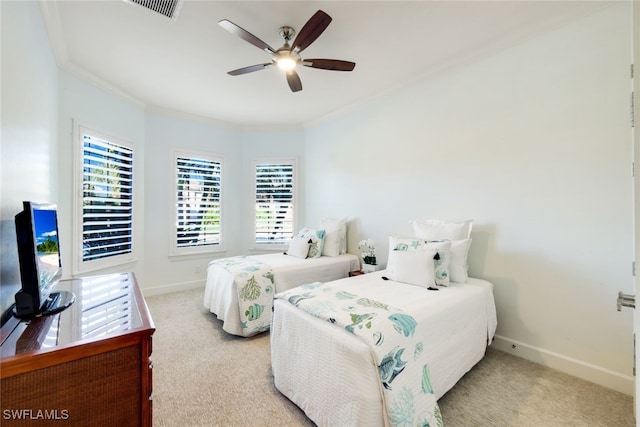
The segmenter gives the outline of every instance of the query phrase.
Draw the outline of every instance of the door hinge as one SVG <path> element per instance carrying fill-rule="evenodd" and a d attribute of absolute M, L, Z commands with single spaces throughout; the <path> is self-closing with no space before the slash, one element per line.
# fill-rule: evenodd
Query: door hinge
<path fill-rule="evenodd" d="M 617 311 L 621 311 L 622 307 L 627 307 L 636 309 L 635 308 L 635 295 L 625 294 L 621 291 L 618 293 L 618 297 L 616 302 L 617 306 Z"/>
<path fill-rule="evenodd" d="M 634 260 L 632 263 L 632 276 L 635 277 L 636 275 L 636 264 Z"/>

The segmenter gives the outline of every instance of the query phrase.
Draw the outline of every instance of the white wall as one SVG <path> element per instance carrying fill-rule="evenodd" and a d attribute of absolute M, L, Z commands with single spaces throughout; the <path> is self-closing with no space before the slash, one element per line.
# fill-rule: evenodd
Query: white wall
<path fill-rule="evenodd" d="M 242 133 L 243 149 L 243 186 L 241 194 L 247 208 L 243 210 L 242 224 L 253 224 L 253 218 L 254 212 L 253 207 L 255 190 L 254 183 L 255 172 L 253 165 L 254 160 L 275 159 L 295 159 L 298 166 L 295 178 L 297 182 L 297 192 L 294 196 L 298 211 L 298 215 L 295 219 L 298 223 L 294 225 L 294 229 L 298 228 L 304 220 L 305 216 L 304 207 L 305 199 L 304 188 L 305 177 L 304 170 L 304 134 L 302 130 L 276 131 L 246 131 Z M 243 226 L 241 235 L 245 253 L 261 253 L 266 252 L 251 247 L 252 243 L 254 228 Z"/>
<path fill-rule="evenodd" d="M 145 294 L 151 294 L 204 286 L 208 262 L 215 258 L 251 253 L 250 247 L 253 229 L 246 224 L 252 224 L 253 160 L 260 158 L 285 157 L 298 158 L 302 166 L 302 154 L 304 150 L 304 139 L 301 131 L 247 131 L 219 123 L 193 118 L 179 118 L 160 113 L 146 113 L 146 135 L 145 204 L 146 210 L 145 223 L 146 227 L 145 250 Z M 171 240 L 171 228 L 174 170 L 172 155 L 173 149 L 192 150 L 224 157 L 223 170 L 224 189 L 223 198 L 223 235 L 225 251 L 199 255 L 169 256 Z"/>
<path fill-rule="evenodd" d="M 57 169 L 58 153 L 57 128 L 57 104 L 58 100 L 57 85 L 58 72 L 55 61 L 36 2 L 0 2 L 1 26 L 1 100 L 0 197 L 0 255 L 1 263 L 0 284 L 0 311 L 4 312 L 14 301 L 14 293 L 21 287 L 15 237 L 14 217 L 22 208 L 22 200 L 58 203 Z"/>
<path fill-rule="evenodd" d="M 241 188 L 242 180 L 241 176 L 242 144 L 241 133 L 235 129 L 211 123 L 173 117 L 157 113 L 146 114 L 146 141 L 147 147 L 145 177 L 146 186 L 145 199 L 146 212 L 145 221 L 147 232 L 145 242 L 145 287 L 152 290 L 145 293 L 155 293 L 187 288 L 204 286 L 207 264 L 212 258 L 242 254 L 243 245 L 237 237 L 241 232 L 239 217 L 242 212 Z M 174 191 L 175 169 L 173 162 L 173 149 L 202 152 L 223 157 L 223 237 L 226 250 L 222 253 L 182 256 L 169 256 L 172 233 L 172 211 L 175 207 Z"/>
<path fill-rule="evenodd" d="M 619 290 L 632 293 L 631 267 L 632 253 L 631 136 L 629 124 L 631 12 L 629 3 L 618 4 L 501 53 L 385 97 L 356 112 L 309 129 L 306 135 L 306 194 L 307 222 L 314 223 L 323 215 L 356 217 L 356 234 L 349 244 L 350 251 L 357 253 L 357 239 L 371 237 L 377 241 L 381 260 L 386 261 L 388 233 L 411 234 L 409 219 L 426 217 L 475 220 L 469 273 L 495 283 L 500 343 L 506 350 L 516 343 L 515 353 L 593 379 L 602 374 L 606 385 L 632 392 L 632 312 L 616 312 L 615 299 Z"/>
<path fill-rule="evenodd" d="M 72 241 L 79 236 L 78 230 L 73 230 L 73 178 L 78 169 L 74 166 L 74 156 L 78 148 L 74 135 L 74 123 L 94 129 L 134 144 L 134 237 L 133 244 L 137 257 L 137 261 L 127 265 L 89 273 L 94 274 L 125 270 L 134 272 L 141 286 L 144 282 L 144 271 L 142 267 L 145 255 L 144 247 L 145 237 L 144 210 L 145 180 L 145 131 L 144 110 L 119 97 L 112 95 L 61 70 L 59 81 L 59 106 L 58 110 L 59 126 L 59 194 L 58 209 L 62 263 L 65 277 L 70 277 L 72 273 Z"/>

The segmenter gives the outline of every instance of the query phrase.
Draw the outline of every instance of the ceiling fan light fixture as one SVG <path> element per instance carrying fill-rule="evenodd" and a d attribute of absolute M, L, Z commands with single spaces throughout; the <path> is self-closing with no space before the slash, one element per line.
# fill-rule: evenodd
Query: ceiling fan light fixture
<path fill-rule="evenodd" d="M 288 71 L 292 70 L 296 67 L 297 63 L 297 61 L 290 57 L 281 57 L 277 59 L 276 60 L 277 66 L 281 69 L 288 72 Z"/>

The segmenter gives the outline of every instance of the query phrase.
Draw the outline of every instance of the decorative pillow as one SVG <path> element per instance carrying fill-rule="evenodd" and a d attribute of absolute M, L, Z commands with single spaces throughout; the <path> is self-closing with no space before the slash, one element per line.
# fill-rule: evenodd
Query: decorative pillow
<path fill-rule="evenodd" d="M 464 239 L 464 240 L 451 241 L 451 258 L 449 266 L 450 278 L 451 282 L 466 283 L 468 276 L 468 266 L 467 262 L 468 254 L 472 239 Z"/>
<path fill-rule="evenodd" d="M 447 240 L 441 240 L 437 241 L 429 241 L 425 242 L 424 249 L 433 250 L 437 252 L 438 256 L 434 258 L 435 283 L 440 286 L 448 286 L 450 283 L 450 271 L 451 249 L 451 241 Z"/>
<path fill-rule="evenodd" d="M 435 251 L 438 255 L 434 260 L 434 267 L 435 283 L 440 286 L 448 286 L 450 282 L 450 276 L 449 267 L 451 256 L 451 242 L 447 240 L 429 241 L 423 239 L 409 238 L 400 238 L 391 234 L 389 242 L 389 256 L 391 256 L 391 251 L 411 251 L 422 250 Z"/>
<path fill-rule="evenodd" d="M 434 274 L 434 264 L 433 259 L 437 252 L 432 250 L 395 250 L 390 252 L 387 267 L 387 272 L 388 278 L 394 281 L 425 287 L 430 287 L 435 285 Z"/>
<path fill-rule="evenodd" d="M 336 256 L 340 255 L 340 237 L 338 232 L 336 231 L 331 232 L 327 231 L 325 235 L 324 240 L 322 251 L 322 256 L 336 257 Z"/>
<path fill-rule="evenodd" d="M 347 220 L 344 218 L 340 219 L 330 218 L 322 218 L 320 221 L 320 228 L 326 230 L 327 234 L 337 234 L 339 241 L 339 254 L 344 254 L 347 250 Z M 324 252 L 323 255 L 327 255 Z"/>
<path fill-rule="evenodd" d="M 309 248 L 312 240 L 302 236 L 294 236 L 290 244 L 288 249 L 285 254 L 299 258 L 306 259 L 308 256 Z"/>
<path fill-rule="evenodd" d="M 410 222 L 413 228 L 415 237 L 428 240 L 459 240 L 468 239 L 470 236 L 473 220 L 455 222 L 433 219 L 410 220 Z"/>
<path fill-rule="evenodd" d="M 322 254 L 322 248 L 324 240 L 325 233 L 325 229 L 317 230 L 304 227 L 300 229 L 297 235 L 311 240 L 308 250 L 308 258 L 319 258 Z"/>

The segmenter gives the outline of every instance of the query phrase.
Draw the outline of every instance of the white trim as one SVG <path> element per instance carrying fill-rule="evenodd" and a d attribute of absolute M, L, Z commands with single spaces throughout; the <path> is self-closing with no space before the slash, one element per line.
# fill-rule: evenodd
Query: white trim
<path fill-rule="evenodd" d="M 240 124 L 210 117 L 203 115 L 199 115 L 195 113 L 191 113 L 180 110 L 177 110 L 150 104 L 145 107 L 145 112 L 152 115 L 174 118 L 194 122 L 201 123 L 236 131 L 242 131 L 244 127 Z"/>
<path fill-rule="evenodd" d="M 38 4 L 45 28 L 47 32 L 58 67 L 61 67 L 67 63 L 69 59 L 68 51 L 64 39 L 64 34 L 56 2 L 52 1 L 38 0 Z"/>
<path fill-rule="evenodd" d="M 130 94 L 99 77 L 71 61 L 65 40 L 63 28 L 60 17 L 57 2 L 49 0 L 38 0 L 38 5 L 57 65 L 62 70 L 107 92 L 124 99 L 143 110 L 146 108 L 146 104 Z"/>
<path fill-rule="evenodd" d="M 136 105 L 140 104 L 145 111 L 150 114 L 180 119 L 217 126 L 227 129 L 238 131 L 250 132 L 271 131 L 301 131 L 306 128 L 301 124 L 251 124 L 228 121 L 204 115 L 204 113 L 190 112 L 182 110 L 178 110 L 151 104 L 144 105 L 142 102 L 134 99 L 134 104 Z M 85 71 L 85 78 L 89 79 Z M 127 99 L 132 98 L 129 94 Z M 114 88 L 108 89 L 113 91 Z"/>
<path fill-rule="evenodd" d="M 299 163 L 297 157 L 263 157 L 259 158 L 254 158 L 251 163 L 251 185 L 249 206 L 251 206 L 251 222 L 252 224 L 249 245 L 249 251 L 268 251 L 268 252 L 285 250 L 288 246 L 288 243 L 274 244 L 256 244 L 255 238 L 256 234 L 256 209 L 256 166 L 259 164 L 287 164 L 289 163 L 293 165 L 293 216 L 292 233 L 296 232 L 298 228 L 299 218 L 299 188 L 298 175 Z"/>
<path fill-rule="evenodd" d="M 183 282 L 164 285 L 146 288 L 141 288 L 144 297 L 156 295 L 161 295 L 176 292 L 185 291 L 193 289 L 205 288 L 205 282 L 202 280 L 195 280 L 193 281 Z"/>
<path fill-rule="evenodd" d="M 170 206 L 171 218 L 171 229 L 169 247 L 169 257 L 189 255 L 214 254 L 226 251 L 225 243 L 226 239 L 225 226 L 225 191 L 224 187 L 225 177 L 225 160 L 224 156 L 216 153 L 194 150 L 187 150 L 176 148 L 172 149 L 172 162 L 171 166 L 173 170 L 172 179 L 173 180 Z M 194 247 L 178 248 L 176 245 L 177 221 L 176 215 L 177 191 L 176 161 L 179 156 L 181 157 L 196 158 L 220 163 L 220 244 L 201 247 Z"/>
<path fill-rule="evenodd" d="M 65 40 L 63 28 L 60 17 L 57 2 L 49 0 L 38 0 L 38 5 L 57 65 L 61 69 L 75 76 L 76 77 L 127 101 L 143 110 L 146 108 L 146 103 L 136 98 L 129 93 L 100 78 L 93 73 L 74 63 L 70 59 L 69 54 Z"/>
<path fill-rule="evenodd" d="M 139 162 L 136 147 L 133 142 L 79 123 L 72 119 L 73 127 L 73 153 L 74 158 L 73 171 L 72 224 L 73 228 L 72 251 L 72 275 L 76 276 L 99 270 L 103 270 L 132 263 L 137 261 L 137 244 L 136 231 L 138 224 L 138 211 L 140 204 L 137 200 L 137 184 L 140 180 L 138 169 Z M 82 205 L 83 195 L 82 180 L 84 164 L 83 154 L 84 146 L 82 139 L 84 133 L 124 146 L 132 150 L 133 159 L 132 206 L 133 212 L 131 242 L 131 253 L 90 261 L 82 261 L 82 252 L 83 244 L 82 240 L 83 232 L 82 217 L 83 219 Z"/>
<path fill-rule="evenodd" d="M 640 170 L 640 132 L 638 128 L 640 124 L 640 2 L 634 1 L 632 5 L 632 15 L 631 20 L 633 37 L 632 44 L 632 61 L 633 72 L 632 79 L 633 125 L 631 129 L 632 139 L 632 157 L 634 172 L 632 179 L 633 197 L 633 217 L 634 243 L 633 247 L 634 259 L 633 290 L 637 300 L 640 289 L 640 254 Z M 640 368 L 640 312 L 636 307 L 633 312 L 634 348 L 634 360 L 635 374 L 637 375 Z M 634 401 L 634 412 L 636 420 L 640 419 L 640 381 L 636 377 Z"/>
<path fill-rule="evenodd" d="M 95 87 L 126 101 L 142 110 L 146 110 L 147 104 L 124 90 L 112 84 L 90 72 L 84 68 L 72 62 L 67 62 L 60 67 L 62 70 L 67 72 L 81 80 L 94 86 Z"/>
<path fill-rule="evenodd" d="M 576 359 L 543 349 L 498 335 L 496 335 L 491 347 L 539 364 L 597 384 L 617 391 L 629 395 L 633 395 L 635 386 L 635 380 L 633 376 L 626 375 L 598 366 Z"/>

